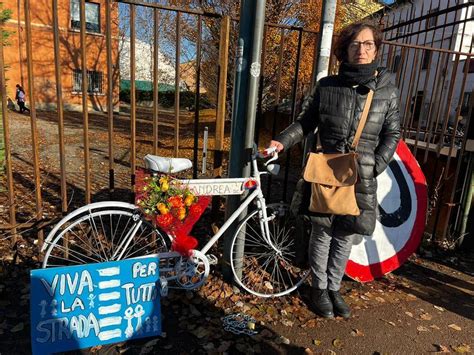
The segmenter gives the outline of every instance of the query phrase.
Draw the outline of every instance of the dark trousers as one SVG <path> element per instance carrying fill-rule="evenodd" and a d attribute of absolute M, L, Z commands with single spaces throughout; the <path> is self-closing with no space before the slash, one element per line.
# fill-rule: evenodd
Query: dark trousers
<path fill-rule="evenodd" d="M 352 234 L 345 231 L 339 230 L 334 226 L 328 228 L 313 222 L 309 248 L 309 261 L 311 269 L 312 282 L 312 286 L 321 289 L 328 289 L 334 291 L 339 291 L 352 246 L 353 240 L 356 234 Z"/>
<path fill-rule="evenodd" d="M 30 108 L 29 110 L 25 105 L 25 102 L 23 101 L 19 101 L 17 102 L 18 104 L 20 109 L 20 113 L 22 113 L 26 111 L 30 112 Z"/>

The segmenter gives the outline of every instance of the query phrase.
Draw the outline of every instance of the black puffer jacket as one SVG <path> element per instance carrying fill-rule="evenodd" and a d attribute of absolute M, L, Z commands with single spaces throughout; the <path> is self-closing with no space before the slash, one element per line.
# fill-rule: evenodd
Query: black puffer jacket
<path fill-rule="evenodd" d="M 376 220 L 377 202 L 376 198 L 377 182 L 375 177 L 385 170 L 395 151 L 400 137 L 400 125 L 398 95 L 398 90 L 390 81 L 390 76 L 386 69 L 379 68 L 377 76 L 365 84 L 354 87 L 350 86 L 338 76 L 329 76 L 320 80 L 309 97 L 305 101 L 302 111 L 297 120 L 279 135 L 275 139 L 283 144 L 285 150 L 304 139 L 306 135 L 319 127 L 320 140 L 323 151 L 327 153 L 347 152 L 347 147 L 352 143 L 369 89 L 374 90 L 374 95 L 368 118 L 357 147 L 360 179 L 356 186 L 356 198 L 361 214 L 357 216 L 334 216 L 318 214 L 315 218 L 318 223 L 328 226 L 332 223 L 336 223 L 338 227 L 349 232 L 367 235 L 373 234 Z"/>

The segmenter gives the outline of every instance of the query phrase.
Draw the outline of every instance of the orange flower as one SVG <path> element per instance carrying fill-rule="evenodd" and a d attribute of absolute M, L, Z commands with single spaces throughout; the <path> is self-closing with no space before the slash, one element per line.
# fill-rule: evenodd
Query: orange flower
<path fill-rule="evenodd" d="M 168 199 L 168 202 L 172 208 L 178 208 L 183 207 L 183 200 L 181 196 L 177 195 L 175 196 L 173 196 Z"/>

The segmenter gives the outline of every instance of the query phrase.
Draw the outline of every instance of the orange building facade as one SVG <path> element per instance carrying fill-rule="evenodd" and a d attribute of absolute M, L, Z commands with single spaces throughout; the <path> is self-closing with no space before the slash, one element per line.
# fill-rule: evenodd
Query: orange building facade
<path fill-rule="evenodd" d="M 33 78 L 36 107 L 42 109 L 55 109 L 57 100 L 56 91 L 52 0 L 31 0 L 29 10 L 31 22 Z M 80 31 L 80 0 L 58 0 L 58 12 L 60 52 L 60 68 L 64 107 L 67 110 L 82 109 L 82 73 Z M 107 78 L 106 15 L 106 0 L 87 0 L 85 4 L 86 8 L 86 46 L 88 90 L 88 104 L 91 109 L 106 112 L 108 87 Z M 12 18 L 5 23 L 4 30 L 10 33 L 7 44 L 4 48 L 5 68 L 5 73 L 7 80 L 7 93 L 9 100 L 15 101 L 15 85 L 20 83 L 27 92 L 27 107 L 29 103 L 27 57 L 27 49 L 24 0 L 3 0 L 3 8 L 12 10 Z M 113 97 L 114 104 L 118 103 L 119 93 L 118 36 L 118 11 L 117 4 L 113 3 L 111 12 L 112 26 L 112 67 L 114 92 Z"/>

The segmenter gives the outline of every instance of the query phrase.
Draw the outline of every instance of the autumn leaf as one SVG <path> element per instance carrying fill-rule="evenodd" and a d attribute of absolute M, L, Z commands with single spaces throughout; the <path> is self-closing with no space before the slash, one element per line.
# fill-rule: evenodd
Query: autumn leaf
<path fill-rule="evenodd" d="M 424 313 L 420 315 L 420 317 L 422 320 L 426 320 L 428 321 L 432 319 L 432 316 L 431 315 L 427 313 Z"/>
<path fill-rule="evenodd" d="M 458 353 L 470 353 L 471 351 L 471 347 L 467 344 L 461 344 L 457 346 L 452 346 L 453 350 Z"/>
<path fill-rule="evenodd" d="M 332 343 L 334 347 L 338 348 L 338 349 L 342 348 L 343 343 L 341 342 L 343 341 L 338 338 L 337 338 L 335 339 L 334 339 Z"/>
<path fill-rule="evenodd" d="M 383 321 L 393 326 L 397 326 L 395 325 L 397 324 L 392 321 L 389 321 L 384 319 L 380 319 Z"/>
<path fill-rule="evenodd" d="M 461 331 L 462 329 L 462 328 L 455 324 L 452 324 L 448 325 L 448 327 L 457 331 Z"/>
<path fill-rule="evenodd" d="M 354 329 L 351 331 L 351 335 L 355 337 L 359 336 L 363 336 L 365 335 L 361 330 L 357 329 Z"/>
<path fill-rule="evenodd" d="M 434 345 L 439 353 L 448 353 L 450 352 L 449 348 L 443 345 L 439 344 L 434 344 Z"/>

